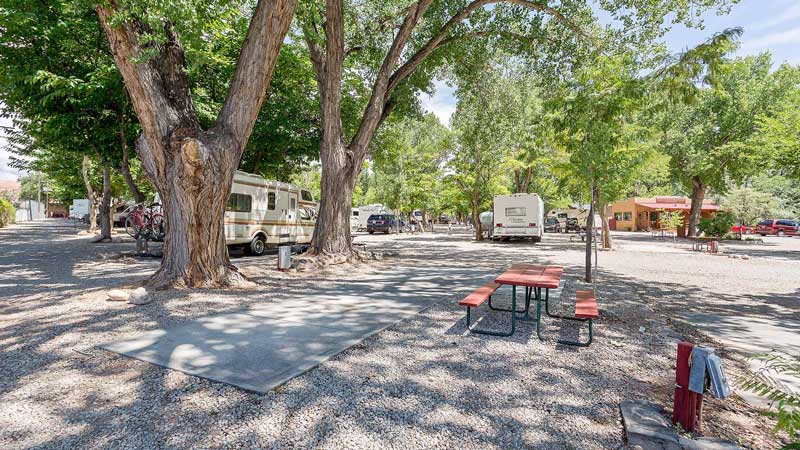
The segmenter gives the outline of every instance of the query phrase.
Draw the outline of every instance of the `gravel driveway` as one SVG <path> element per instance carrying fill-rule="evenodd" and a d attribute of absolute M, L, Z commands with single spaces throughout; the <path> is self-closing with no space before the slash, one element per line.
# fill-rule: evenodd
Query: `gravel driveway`
<path fill-rule="evenodd" d="M 468 335 L 455 294 L 413 318 L 384 331 L 263 396 L 105 352 L 94 346 L 136 331 L 153 329 L 211 314 L 260 304 L 310 283 L 328 287 L 385 276 L 402 267 L 435 274 L 443 265 L 470 268 L 490 275 L 515 262 L 563 264 L 568 283 L 560 305 L 566 313 L 575 289 L 585 288 L 579 280 L 582 257 L 580 243 L 570 243 L 565 236 L 547 236 L 542 245 L 471 243 L 465 235 L 360 236 L 370 247 L 397 249 L 401 255 L 367 267 L 341 267 L 324 274 L 275 274 L 273 258 L 236 258 L 234 262 L 261 287 L 247 291 L 176 291 L 159 293 L 157 302 L 141 307 L 105 301 L 106 288 L 140 282 L 157 267 L 154 261 L 101 258 L 130 249 L 130 244 L 89 244 L 63 221 L 0 229 L 0 417 L 0 448 L 204 448 L 513 449 L 625 449 L 618 409 L 620 400 L 645 398 L 669 405 L 675 343 L 681 336 L 669 325 L 670 317 L 660 312 L 659 302 L 683 302 L 688 290 L 693 302 L 717 296 L 701 273 L 732 262 L 729 258 L 700 259 L 673 245 L 622 237 L 619 250 L 601 255 L 601 320 L 597 322 L 595 344 L 586 350 L 539 342 L 531 325 L 522 325 L 513 339 Z M 780 440 L 765 433 L 771 423 L 734 399 L 728 403 L 709 401 L 707 431 L 756 448 L 777 448 Z M 779 287 L 771 277 L 751 289 L 788 296 L 798 288 L 796 279 L 784 279 Z M 575 324 L 546 320 L 546 336 L 575 338 Z M 488 313 L 484 319 L 487 326 L 503 326 L 505 317 Z M 683 273 L 671 272 L 673 257 L 676 266 L 695 264 Z M 660 292 L 659 274 L 665 270 L 673 275 L 662 275 L 667 292 Z M 760 301 L 765 315 L 771 314 L 766 296 Z M 738 282 L 713 280 L 713 287 Z M 763 265 L 753 256 L 750 269 Z M 798 308 L 790 302 L 780 308 Z"/>

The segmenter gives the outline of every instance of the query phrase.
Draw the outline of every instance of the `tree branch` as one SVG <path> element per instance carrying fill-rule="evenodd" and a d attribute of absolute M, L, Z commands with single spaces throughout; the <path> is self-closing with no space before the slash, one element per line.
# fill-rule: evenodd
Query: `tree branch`
<path fill-rule="evenodd" d="M 253 128 L 259 111 L 264 101 L 284 38 L 295 12 L 297 0 L 259 0 L 249 26 L 247 35 L 239 55 L 235 72 L 225 101 L 214 128 L 232 135 L 238 147 L 231 154 L 237 161 L 240 157 Z"/>

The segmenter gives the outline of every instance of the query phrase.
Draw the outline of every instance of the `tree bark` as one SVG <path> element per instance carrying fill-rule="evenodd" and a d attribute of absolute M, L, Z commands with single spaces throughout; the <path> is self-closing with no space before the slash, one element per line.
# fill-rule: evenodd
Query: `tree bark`
<path fill-rule="evenodd" d="M 705 195 L 706 187 L 702 180 L 699 176 L 693 176 L 691 180 L 692 184 L 691 203 L 689 218 L 688 231 L 687 233 L 689 237 L 693 237 L 697 236 L 697 227 L 701 218 L 702 206 Z"/>
<path fill-rule="evenodd" d="M 402 63 L 400 59 L 406 52 L 406 47 L 416 26 L 421 22 L 426 11 L 432 4 L 433 0 L 418 0 L 405 9 L 405 15 L 385 55 L 372 84 L 372 91 L 356 132 L 349 144 L 345 144 L 342 132 L 340 102 L 342 85 L 343 61 L 346 54 L 344 46 L 344 0 L 325 0 L 324 17 L 304 16 L 303 32 L 315 71 L 321 99 L 322 133 L 320 148 L 323 178 L 334 179 L 342 175 L 348 177 L 336 179 L 344 186 L 338 186 L 333 182 L 322 182 L 320 212 L 311 246 L 313 253 L 343 253 L 351 257 L 353 252 L 349 237 L 349 221 L 340 219 L 349 215 L 352 202 L 352 190 L 377 129 L 393 109 L 392 93 L 418 66 L 438 48 L 452 38 L 452 30 L 469 17 L 471 13 L 490 4 L 505 2 L 531 9 L 547 15 L 583 36 L 580 29 L 556 9 L 531 0 L 472 0 L 450 18 L 433 37 Z M 324 24 L 324 34 L 318 32 L 318 22 Z M 333 201 L 325 201 L 326 197 L 334 197 Z M 331 208 L 342 210 L 327 211 Z"/>
<path fill-rule="evenodd" d="M 477 201 L 473 201 L 471 205 L 472 213 L 472 219 L 474 227 L 475 235 L 475 241 L 483 241 L 482 227 L 480 221 L 480 214 L 478 206 L 479 206 Z"/>
<path fill-rule="evenodd" d="M 84 155 L 82 163 L 82 175 L 87 194 L 87 198 L 89 201 L 89 229 L 90 233 L 94 233 L 97 227 L 96 195 L 91 183 L 88 172 L 89 159 L 88 155 Z"/>
<path fill-rule="evenodd" d="M 133 19 L 112 25 L 120 7 L 115 0 L 95 7 L 142 128 L 136 148 L 144 170 L 159 192 L 166 217 L 166 232 L 161 266 L 147 283 L 155 288 L 182 287 L 211 287 L 242 284 L 244 279 L 229 261 L 223 226 L 224 212 L 233 177 L 265 96 L 284 37 L 294 15 L 297 0 L 259 0 L 248 29 L 226 99 L 214 125 L 206 132 L 201 129 L 193 103 L 183 49 L 169 22 L 164 23 L 163 40 L 139 42 L 142 37 L 137 30 L 143 27 Z M 146 51 L 156 55 L 148 59 Z"/>
<path fill-rule="evenodd" d="M 602 234 L 603 238 L 602 246 L 604 249 L 611 250 L 612 248 L 612 238 L 610 234 L 610 228 L 608 219 L 611 209 L 610 205 L 602 204 L 598 206 L 598 210 L 601 211 Z"/>
<path fill-rule="evenodd" d="M 106 159 L 103 163 L 103 191 L 99 210 L 100 214 L 100 228 L 101 232 L 99 241 L 105 240 L 110 241 L 111 239 L 111 222 L 112 218 L 111 211 L 111 193 L 110 170 L 109 162 Z"/>

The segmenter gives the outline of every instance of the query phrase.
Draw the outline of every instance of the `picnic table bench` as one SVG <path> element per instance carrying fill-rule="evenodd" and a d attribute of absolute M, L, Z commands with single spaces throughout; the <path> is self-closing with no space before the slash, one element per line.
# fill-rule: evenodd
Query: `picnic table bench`
<path fill-rule="evenodd" d="M 545 312 L 547 316 L 561 319 L 588 322 L 589 326 L 589 337 L 587 342 L 559 340 L 560 344 L 579 346 L 590 346 L 593 338 L 593 320 L 599 317 L 596 300 L 592 291 L 576 291 L 575 316 L 562 316 L 551 313 L 549 309 L 549 289 L 555 289 L 559 287 L 563 269 L 556 266 L 542 266 L 526 264 L 516 264 L 495 279 L 493 283 L 487 283 L 475 290 L 460 301 L 459 305 L 467 308 L 467 327 L 471 333 L 485 334 L 497 336 L 510 336 L 514 334 L 517 320 L 536 322 L 537 338 L 544 340 L 541 334 L 541 304 L 545 303 Z M 478 307 L 488 301 L 489 308 L 493 310 L 511 313 L 511 326 L 509 332 L 476 328 L 471 328 L 471 309 Z M 492 304 L 491 297 L 504 283 L 512 286 L 512 301 L 511 308 L 498 307 Z M 516 290 L 518 285 L 525 288 L 524 307 L 518 311 L 517 307 Z M 530 316 L 530 302 L 536 301 L 536 318 Z M 545 295 L 542 299 L 542 289 L 546 290 Z"/>

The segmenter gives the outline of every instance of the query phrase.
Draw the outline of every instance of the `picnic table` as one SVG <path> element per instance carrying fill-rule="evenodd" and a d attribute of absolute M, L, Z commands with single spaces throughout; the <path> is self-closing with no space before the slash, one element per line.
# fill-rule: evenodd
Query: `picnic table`
<path fill-rule="evenodd" d="M 537 338 L 544 340 L 541 334 L 541 304 L 545 303 L 545 313 L 550 317 L 569 320 L 588 321 L 589 325 L 589 338 L 587 342 L 561 340 L 557 342 L 568 345 L 587 346 L 592 343 L 592 320 L 599 316 L 595 297 L 593 291 L 576 291 L 575 316 L 563 316 L 551 313 L 549 309 L 549 290 L 559 288 L 563 271 L 563 267 L 526 264 L 516 264 L 497 277 L 494 282 L 485 284 L 463 299 L 459 304 L 467 307 L 467 328 L 470 329 L 470 313 L 471 309 L 479 306 L 488 299 L 489 307 L 493 310 L 511 313 L 511 327 L 509 332 L 472 328 L 470 332 L 499 336 L 510 336 L 514 334 L 517 320 L 536 322 Z M 501 285 L 510 285 L 512 289 L 512 297 L 511 308 L 502 308 L 492 304 L 492 295 Z M 524 305 L 522 309 L 517 309 L 516 291 L 518 286 L 525 288 Z M 536 302 L 536 316 L 532 317 L 530 313 L 531 300 Z M 542 295 L 542 288 L 545 292 L 544 299 Z"/>

